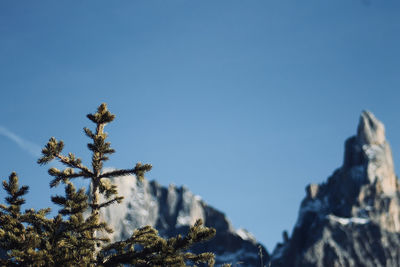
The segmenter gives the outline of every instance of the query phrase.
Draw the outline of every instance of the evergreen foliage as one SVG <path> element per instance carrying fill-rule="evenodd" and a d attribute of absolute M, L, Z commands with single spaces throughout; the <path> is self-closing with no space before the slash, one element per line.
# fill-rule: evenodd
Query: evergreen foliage
<path fill-rule="evenodd" d="M 6 258 L 0 259 L 1 266 L 119 266 L 123 264 L 130 264 L 136 266 L 186 266 L 190 264 L 206 263 L 210 266 L 214 265 L 214 254 L 209 252 L 195 254 L 188 251 L 193 244 L 208 240 L 215 235 L 215 230 L 204 226 L 200 219 L 189 230 L 187 236 L 178 236 L 166 239 L 159 236 L 157 230 L 150 226 L 145 227 L 135 230 L 131 237 L 126 240 L 112 243 L 107 237 L 107 233 L 112 233 L 112 229 L 100 218 L 100 210 L 112 204 L 121 203 L 124 197 L 118 195 L 117 187 L 112 184 L 108 178 L 117 177 L 124 180 L 124 175 L 133 174 L 142 182 L 146 172 L 150 171 L 152 166 L 148 164 L 137 163 L 134 168 L 103 172 L 103 164 L 114 151 L 107 140 L 107 133 L 103 132 L 106 125 L 114 120 L 115 116 L 108 111 L 107 106 L 103 103 L 98 108 L 96 113 L 86 115 L 95 125 L 95 132 L 85 127 L 84 132 L 92 140 L 87 146 L 92 154 L 90 168 L 84 165 L 81 160 L 72 153 L 62 154 L 64 143 L 52 137 L 43 149 L 38 163 L 44 165 L 55 159 L 65 165 L 65 169 L 50 168 L 48 172 L 53 178 L 50 183 L 50 187 L 54 187 L 64 183 L 65 189 L 65 196 L 51 196 L 52 202 L 61 207 L 57 216 L 48 220 L 46 216 L 50 212 L 49 208 L 36 211 L 32 209 L 21 212 L 21 207 L 25 202 L 23 196 L 29 191 L 27 186 L 19 187 L 17 173 L 10 174 L 8 182 L 4 181 L 2 186 L 8 195 L 5 200 L 7 205 L 0 204 L 0 248 L 7 253 Z M 91 185 L 88 196 L 83 188 L 77 190 L 71 181 L 78 178 L 89 179 Z M 100 202 L 100 194 L 104 197 L 104 202 Z"/>

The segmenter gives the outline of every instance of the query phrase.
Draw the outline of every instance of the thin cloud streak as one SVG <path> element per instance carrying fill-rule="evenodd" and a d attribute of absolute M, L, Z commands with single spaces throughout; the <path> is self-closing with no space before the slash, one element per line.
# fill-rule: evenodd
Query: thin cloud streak
<path fill-rule="evenodd" d="M 5 127 L 0 125 L 0 135 L 1 135 L 7 138 L 17 144 L 20 148 L 26 152 L 30 153 L 29 154 L 37 159 L 41 156 L 41 147 L 38 145 L 29 141 L 24 139 L 6 128 Z M 89 182 L 85 180 L 81 179 L 74 179 L 72 182 L 79 188 L 81 187 L 88 188 Z M 50 167 L 55 167 L 62 170 L 63 169 L 63 165 L 56 161 L 54 161 L 49 164 Z"/>
<path fill-rule="evenodd" d="M 41 147 L 36 144 L 26 140 L 4 127 L 0 125 L 0 135 L 2 135 L 6 137 L 15 143 L 22 149 L 27 152 L 34 157 L 38 158 L 41 154 Z"/>

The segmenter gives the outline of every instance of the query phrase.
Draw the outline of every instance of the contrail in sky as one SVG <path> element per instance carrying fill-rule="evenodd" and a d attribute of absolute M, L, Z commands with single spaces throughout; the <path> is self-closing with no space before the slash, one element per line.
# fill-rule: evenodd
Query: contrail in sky
<path fill-rule="evenodd" d="M 10 140 L 17 144 L 20 148 L 29 153 L 29 154 L 37 159 L 41 156 L 41 147 L 38 145 L 23 138 L 12 132 L 6 128 L 0 125 L 0 135 L 6 137 Z M 87 187 L 88 185 L 88 181 L 80 179 L 73 181 L 76 186 L 81 187 Z M 62 169 L 63 165 L 56 161 L 51 163 L 50 162 L 50 167 L 57 167 L 58 169 Z"/>
<path fill-rule="evenodd" d="M 6 137 L 15 143 L 22 149 L 29 153 L 31 155 L 37 158 L 40 157 L 41 153 L 41 147 L 36 144 L 26 140 L 17 135 L 6 128 L 0 125 L 0 135 L 2 135 Z"/>

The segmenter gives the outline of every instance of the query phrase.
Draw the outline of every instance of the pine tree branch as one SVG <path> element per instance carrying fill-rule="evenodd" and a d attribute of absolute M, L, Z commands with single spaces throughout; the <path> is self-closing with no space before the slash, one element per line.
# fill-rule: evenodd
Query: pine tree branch
<path fill-rule="evenodd" d="M 121 197 L 115 197 L 114 199 L 104 202 L 100 204 L 91 204 L 90 207 L 92 207 L 94 209 L 100 209 L 104 207 L 108 206 L 113 203 L 118 202 L 116 203 L 121 203 L 121 201 L 125 198 L 120 196 Z"/>
<path fill-rule="evenodd" d="M 49 174 L 55 177 L 54 179 L 50 181 L 50 187 L 54 187 L 56 186 L 62 181 L 65 183 L 69 181 L 69 179 L 81 178 L 85 179 L 89 179 L 91 177 L 87 177 L 82 171 L 78 173 L 66 174 L 65 174 L 61 172 L 58 174 L 54 175 L 50 173 L 50 170 L 53 170 L 51 169 L 49 169 Z"/>
<path fill-rule="evenodd" d="M 55 157 L 59 159 L 61 163 L 65 164 L 67 166 L 79 169 L 82 171 L 82 176 L 85 177 L 90 178 L 94 176 L 94 174 L 90 169 L 83 165 L 79 163 L 74 160 L 70 160 L 72 159 L 69 157 L 64 156 L 60 154 L 56 154 Z"/>
<path fill-rule="evenodd" d="M 99 178 L 110 178 L 126 176 L 126 175 L 133 174 L 137 175 L 140 180 L 140 177 L 144 178 L 143 177 L 144 173 L 150 171 L 152 167 L 152 165 L 151 164 L 147 164 L 141 165 L 143 164 L 139 163 L 133 169 L 117 170 L 112 171 L 104 173 L 99 176 Z"/>

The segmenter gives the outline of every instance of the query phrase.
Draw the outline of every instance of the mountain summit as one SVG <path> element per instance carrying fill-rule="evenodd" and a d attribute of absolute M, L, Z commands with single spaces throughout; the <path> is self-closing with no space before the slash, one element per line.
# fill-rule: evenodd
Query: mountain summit
<path fill-rule="evenodd" d="M 312 184 L 306 187 L 306 196 L 302 201 L 297 222 L 290 237 L 287 237 L 283 244 L 278 244 L 272 255 L 272 266 L 316 266 L 321 267 L 338 266 L 400 266 L 400 188 L 394 170 L 391 148 L 385 137 L 385 127 L 370 111 L 363 111 L 360 117 L 356 135 L 346 139 L 343 165 L 333 173 L 324 184 Z"/>
<path fill-rule="evenodd" d="M 261 248 L 263 255 L 263 261 L 265 265 L 269 261 L 269 256 L 265 248 L 257 242 L 253 235 L 244 229 L 235 229 L 225 215 L 221 212 L 205 203 L 199 196 L 195 195 L 185 187 L 179 187 L 172 185 L 165 187 L 160 185 L 154 181 L 146 181 L 138 182 L 135 176 L 131 176 L 130 179 L 122 179 L 116 178 L 112 179 L 112 183 L 117 185 L 119 193 L 125 197 L 123 204 L 106 207 L 101 211 L 101 215 L 115 231 L 110 237 L 112 241 L 117 241 L 129 238 L 134 229 L 148 225 L 155 227 L 163 237 L 169 237 L 179 234 L 186 233 L 190 226 L 198 219 L 202 219 L 206 226 L 215 228 L 217 232 L 215 237 L 209 241 L 199 244 L 194 247 L 194 252 L 199 251 L 209 251 L 215 253 L 217 266 L 223 263 L 230 263 L 244 267 L 256 266 L 260 265 L 260 258 L 259 253 Z"/>

